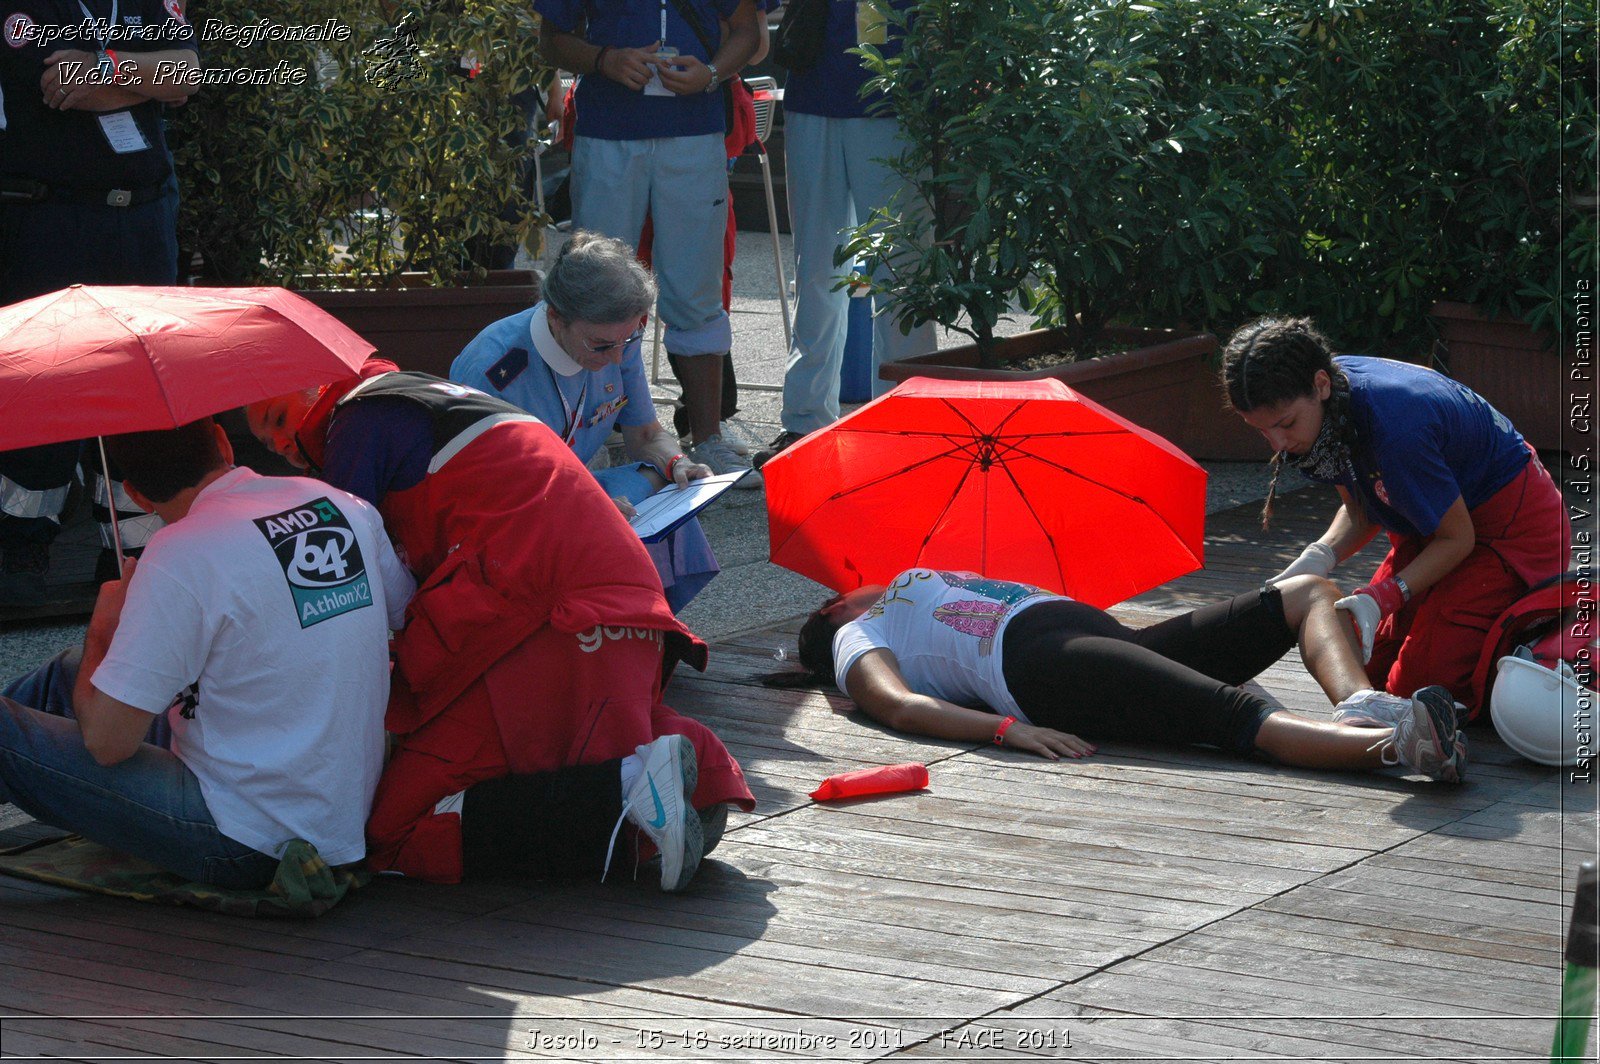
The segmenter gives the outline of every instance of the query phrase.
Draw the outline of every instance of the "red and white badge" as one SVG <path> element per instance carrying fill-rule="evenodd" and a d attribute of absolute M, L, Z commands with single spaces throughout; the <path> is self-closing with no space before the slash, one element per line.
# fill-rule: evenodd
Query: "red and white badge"
<path fill-rule="evenodd" d="M 1389 495 L 1382 479 L 1377 479 L 1374 484 L 1374 493 L 1384 505 L 1392 505 Z"/>
<path fill-rule="evenodd" d="M 169 16 L 181 23 L 187 23 L 180 5 L 179 0 L 164 0 L 163 6 Z"/>
<path fill-rule="evenodd" d="M 31 18 L 25 14 L 19 12 L 11 15 L 5 21 L 3 31 L 6 44 L 13 48 L 21 48 L 32 34 L 35 24 Z"/>

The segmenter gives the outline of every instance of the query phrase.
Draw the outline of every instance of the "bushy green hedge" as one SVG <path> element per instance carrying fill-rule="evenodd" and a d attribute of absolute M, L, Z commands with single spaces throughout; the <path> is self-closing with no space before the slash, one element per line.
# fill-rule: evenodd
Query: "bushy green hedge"
<path fill-rule="evenodd" d="M 1295 86 L 1295 120 L 1289 134 L 1301 161 L 1303 211 L 1289 220 L 1304 235 L 1303 254 L 1267 290 L 1284 307 L 1305 307 L 1338 324 L 1346 341 L 1396 347 L 1426 342 L 1426 310 L 1437 298 L 1474 302 L 1542 326 L 1556 326 L 1563 307 L 1572 307 L 1560 275 L 1595 276 L 1595 215 L 1577 202 L 1595 191 L 1594 3 L 1541 0 L 1411 0 L 1405 4 L 1329 3 L 1299 25 L 1305 46 Z M 1279 20 L 1297 13 L 1289 5 L 1273 13 Z"/>
<path fill-rule="evenodd" d="M 349 39 L 312 43 L 278 41 L 201 41 L 205 67 L 269 69 L 281 61 L 308 73 L 301 85 L 204 87 L 171 117 L 183 201 L 179 236 L 184 247 L 202 252 L 211 278 L 223 282 L 342 286 L 377 285 L 405 271 L 426 271 L 436 283 L 454 283 L 460 271 L 480 268 L 489 245 L 523 244 L 538 232 L 533 210 L 516 192 L 522 149 L 513 142 L 525 119 L 510 97 L 533 84 L 544 70 L 536 54 L 536 24 L 529 5 L 511 0 L 458 0 L 452 3 L 386 3 L 379 0 L 192 0 L 187 15 L 201 30 L 211 18 L 230 26 L 336 24 L 349 29 Z M 476 78 L 461 73 L 463 55 L 481 60 Z"/>
<path fill-rule="evenodd" d="M 1299 0 L 990 0 L 921 0 L 900 57 L 868 56 L 902 120 L 909 144 L 900 164 L 915 194 L 860 230 L 849 251 L 884 269 L 906 324 L 936 320 L 988 342 L 996 319 L 1013 302 L 1086 341 L 1108 320 L 1205 325 L 1220 331 L 1269 309 L 1315 314 L 1344 342 L 1394 351 L 1427 343 L 1426 309 L 1437 298 L 1463 299 L 1549 325 L 1569 302 L 1560 270 L 1595 272 L 1594 215 L 1574 198 L 1594 194 L 1594 0 Z"/>

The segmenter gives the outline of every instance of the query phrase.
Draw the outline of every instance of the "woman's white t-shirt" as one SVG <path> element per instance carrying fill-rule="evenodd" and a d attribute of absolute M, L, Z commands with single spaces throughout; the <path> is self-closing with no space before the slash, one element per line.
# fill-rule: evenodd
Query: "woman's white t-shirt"
<path fill-rule="evenodd" d="M 894 654 L 902 678 L 911 690 L 959 705 L 981 708 L 1027 720 L 1006 688 L 1003 672 L 1002 641 L 1006 625 L 1023 609 L 1038 602 L 1063 598 L 1032 586 L 986 578 L 970 573 L 914 569 L 901 573 L 864 615 L 840 627 L 833 640 L 836 682 L 842 691 L 850 669 L 868 650 L 886 649 Z"/>

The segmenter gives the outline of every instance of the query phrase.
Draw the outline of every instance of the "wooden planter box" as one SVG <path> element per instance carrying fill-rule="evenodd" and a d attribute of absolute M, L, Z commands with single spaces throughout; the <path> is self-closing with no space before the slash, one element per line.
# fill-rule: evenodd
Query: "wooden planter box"
<path fill-rule="evenodd" d="M 1509 419 L 1530 443 L 1540 450 L 1562 450 L 1569 381 L 1568 372 L 1573 361 L 1573 349 L 1559 349 L 1554 336 L 1508 316 L 1491 320 L 1471 305 L 1439 301 L 1429 313 L 1437 324 L 1448 374 L 1481 395 Z"/>
<path fill-rule="evenodd" d="M 1184 335 L 1174 331 L 1112 327 L 1105 332 L 1109 339 L 1138 345 L 1133 349 L 1104 357 L 1036 370 L 982 368 L 976 345 L 968 344 L 879 366 L 879 377 L 896 382 L 919 376 L 958 380 L 1023 380 L 1055 378 L 1120 415 L 1168 439 L 1197 460 L 1265 461 L 1270 455 L 1260 436 L 1224 407 L 1223 395 L 1211 357 L 1218 349 L 1218 340 L 1210 334 Z M 1001 341 L 997 353 L 1003 364 L 1059 349 L 1063 341 L 1058 330 L 1036 330 Z"/>
<path fill-rule="evenodd" d="M 402 276 L 399 287 L 369 290 L 305 290 L 300 293 L 374 344 L 379 356 L 390 359 L 402 368 L 448 378 L 450 364 L 466 345 L 488 324 L 532 306 L 542 297 L 539 275 L 532 271 L 492 271 L 481 284 L 444 288 L 428 286 L 423 274 Z"/>

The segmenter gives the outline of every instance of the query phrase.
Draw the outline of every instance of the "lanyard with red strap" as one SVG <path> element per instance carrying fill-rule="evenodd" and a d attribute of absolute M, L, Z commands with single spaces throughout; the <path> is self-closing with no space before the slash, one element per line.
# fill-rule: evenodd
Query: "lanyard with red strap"
<path fill-rule="evenodd" d="M 583 383 L 580 389 L 575 408 L 569 403 L 561 387 L 559 379 L 547 362 L 546 369 L 550 377 L 555 391 L 562 404 L 565 424 L 562 434 L 564 441 L 569 448 L 575 447 L 575 438 L 581 424 L 590 376 L 586 370 L 583 375 Z"/>

